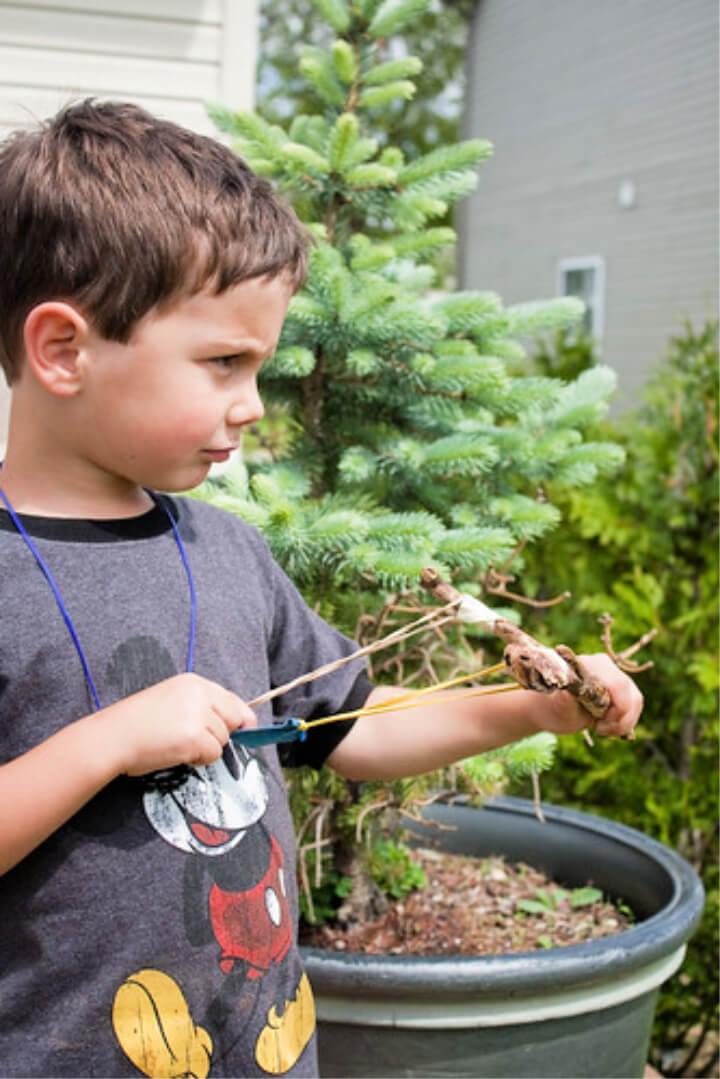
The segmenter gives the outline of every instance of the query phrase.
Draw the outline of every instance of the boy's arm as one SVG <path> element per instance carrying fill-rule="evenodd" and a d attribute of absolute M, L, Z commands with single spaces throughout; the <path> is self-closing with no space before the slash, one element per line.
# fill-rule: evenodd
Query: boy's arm
<path fill-rule="evenodd" d="M 255 725 L 255 715 L 239 697 L 213 682 L 193 674 L 180 674 L 70 724 L 21 756 L 0 767 L 0 874 L 9 870 L 32 851 L 112 780 L 121 774 L 138 775 L 179 764 L 209 764 L 218 759 L 234 728 Z"/>
<path fill-rule="evenodd" d="M 457 761 L 515 741 L 543 729 L 562 734 L 579 732 L 590 724 L 591 717 L 568 692 L 560 691 L 548 695 L 527 690 L 484 697 L 459 697 L 458 701 L 435 703 L 429 698 L 427 705 L 407 710 L 360 718 L 328 758 L 327 763 L 341 775 L 352 780 L 389 779 L 424 773 Z M 594 729 L 599 735 L 627 735 L 634 727 L 642 710 L 643 699 L 634 682 L 604 654 L 580 657 L 587 667 L 608 689 L 612 703 L 604 717 L 595 724 Z M 369 696 L 367 704 L 379 703 L 399 694 L 396 688 L 376 687 Z"/>

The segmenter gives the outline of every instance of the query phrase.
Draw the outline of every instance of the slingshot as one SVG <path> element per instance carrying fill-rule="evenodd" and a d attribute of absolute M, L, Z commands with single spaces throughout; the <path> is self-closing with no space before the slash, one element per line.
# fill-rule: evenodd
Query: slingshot
<path fill-rule="evenodd" d="M 434 569 L 428 568 L 421 575 L 420 582 L 434 597 L 443 601 L 443 605 L 404 627 L 346 656 L 317 668 L 248 702 L 253 707 L 281 695 L 298 686 L 323 676 L 348 663 L 390 646 L 415 634 L 457 620 L 481 625 L 505 642 L 504 661 L 493 666 L 417 690 L 401 694 L 387 701 L 313 720 L 291 717 L 281 723 L 234 731 L 230 737 L 235 743 L 250 747 L 306 740 L 308 731 L 315 727 L 352 718 L 365 717 L 409 709 L 425 704 L 429 698 L 439 702 L 525 689 L 547 692 L 564 689 L 572 693 L 595 721 L 609 708 L 610 699 L 606 688 L 587 671 L 573 651 L 562 644 L 553 649 L 543 645 L 474 597 L 460 592 L 444 581 Z M 515 681 L 496 685 L 473 687 L 448 697 L 438 696 L 444 690 L 495 675 L 508 670 Z"/>

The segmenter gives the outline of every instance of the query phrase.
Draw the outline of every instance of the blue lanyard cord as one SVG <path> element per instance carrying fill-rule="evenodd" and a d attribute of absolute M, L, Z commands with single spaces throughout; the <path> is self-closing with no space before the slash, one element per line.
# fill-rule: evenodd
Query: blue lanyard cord
<path fill-rule="evenodd" d="M 18 532 L 31 552 L 50 586 L 77 652 L 96 707 L 99 711 L 102 706 L 81 644 L 59 589 L 47 565 L 1 487 L 0 496 Z M 188 652 L 187 671 L 193 670 L 197 606 L 196 596 L 192 574 L 186 552 L 176 523 L 169 509 L 161 499 L 151 494 L 153 501 L 161 506 L 169 519 L 187 576 L 189 587 L 191 606 L 190 631 Z"/>
<path fill-rule="evenodd" d="M 160 504 L 167 516 L 173 531 L 183 565 L 186 572 L 189 589 L 191 612 L 186 672 L 192 672 L 194 665 L 194 658 L 197 612 L 197 600 L 193 577 L 183 542 L 176 522 L 170 510 L 163 499 L 154 496 L 148 492 L 155 502 Z"/>
<path fill-rule="evenodd" d="M 45 562 L 1 488 L 0 495 L 17 530 L 32 553 L 51 587 L 59 608 L 74 644 L 83 667 L 84 672 L 97 709 L 101 708 L 99 698 L 82 648 L 61 594 Z"/>

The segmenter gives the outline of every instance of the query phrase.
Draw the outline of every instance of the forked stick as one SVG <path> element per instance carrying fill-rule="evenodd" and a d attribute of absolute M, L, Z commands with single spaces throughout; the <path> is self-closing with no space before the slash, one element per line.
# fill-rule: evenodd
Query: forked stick
<path fill-rule="evenodd" d="M 610 696 L 605 686 L 589 672 L 570 648 L 561 644 L 554 649 L 545 646 L 479 601 L 460 592 L 441 578 L 435 569 L 428 567 L 421 573 L 420 584 L 437 599 L 444 603 L 459 602 L 458 616 L 462 621 L 479 623 L 485 626 L 495 635 L 505 642 L 504 662 L 517 682 L 529 689 L 546 692 L 564 689 L 574 695 L 594 720 L 601 718 L 610 706 Z"/>

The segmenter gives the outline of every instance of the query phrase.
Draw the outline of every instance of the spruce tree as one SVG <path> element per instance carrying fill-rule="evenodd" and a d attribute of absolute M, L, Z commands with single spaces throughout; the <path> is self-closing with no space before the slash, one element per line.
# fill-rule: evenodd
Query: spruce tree
<path fill-rule="evenodd" d="M 282 126 L 254 113 L 211 110 L 245 161 L 274 183 L 307 225 L 314 239 L 308 283 L 292 300 L 278 349 L 260 377 L 268 415 L 246 441 L 244 463 L 200 492 L 236 512 L 263 531 L 275 555 L 309 601 L 334 623 L 353 633 L 359 614 L 382 606 L 391 592 L 415 588 L 421 570 L 431 564 L 461 589 L 477 593 L 487 570 L 503 564 L 521 544 L 538 540 L 559 523 L 559 513 L 543 491 L 551 478 L 555 492 L 575 488 L 616 467 L 623 455 L 614 444 L 584 440 L 582 431 L 604 413 L 616 381 L 611 370 L 597 365 L 574 380 L 521 375 L 526 339 L 577 323 L 583 308 L 572 297 L 506 306 L 493 290 L 440 290 L 435 266 L 456 238 L 444 221 L 449 209 L 476 186 L 478 166 L 493 153 L 488 141 L 473 139 L 443 145 L 410 160 L 386 135 L 391 124 L 402 127 L 403 103 L 412 100 L 421 63 L 403 48 L 402 30 L 428 8 L 429 0 L 313 0 L 317 13 L 335 33 L 330 46 L 300 45 L 297 65 L 317 104 Z M 320 795 L 312 777 L 295 777 L 295 799 L 304 805 L 310 791 L 342 807 L 346 825 L 378 795 L 373 784 L 351 790 L 330 775 Z M 406 804 L 420 783 L 396 784 L 387 801 Z M 548 743 L 541 740 L 530 754 L 539 770 L 549 762 Z M 497 755 L 486 767 L 491 786 L 500 775 Z M 482 766 L 476 762 L 470 782 L 475 789 Z M 528 751 L 522 751 L 518 768 L 527 770 Z"/>
<path fill-rule="evenodd" d="M 373 117 L 373 135 L 383 142 L 385 119 L 391 123 L 394 141 L 408 157 L 415 157 L 459 137 L 465 77 L 464 60 L 469 24 L 476 0 L 431 0 L 424 11 L 420 11 L 402 29 L 402 42 L 390 44 L 417 57 L 424 66 L 413 78 L 417 91 L 412 100 L 403 100 L 395 107 L 403 113 L 397 119 L 391 110 L 376 112 Z M 336 35 L 332 26 L 319 16 L 312 0 L 259 0 L 259 48 L 257 98 L 264 116 L 272 122 L 282 123 L 298 111 L 316 112 L 317 98 L 298 69 L 296 51 L 298 42 L 329 47 Z"/>

